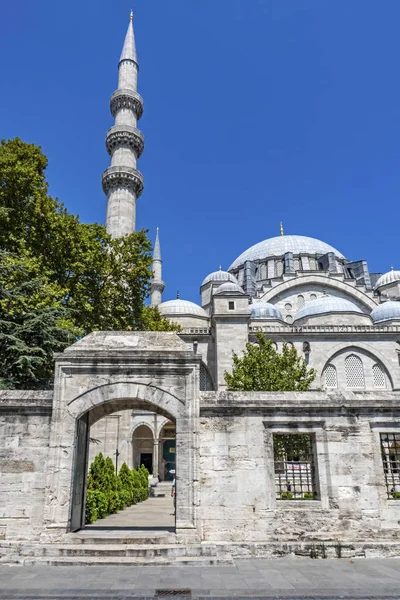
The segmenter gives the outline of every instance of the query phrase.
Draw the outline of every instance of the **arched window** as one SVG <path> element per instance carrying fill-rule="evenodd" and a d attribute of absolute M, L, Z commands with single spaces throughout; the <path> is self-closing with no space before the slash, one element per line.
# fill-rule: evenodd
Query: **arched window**
<path fill-rule="evenodd" d="M 347 387 L 352 388 L 365 388 L 364 372 L 362 360 L 357 356 L 351 353 L 345 360 L 346 383 Z"/>
<path fill-rule="evenodd" d="M 317 262 L 315 258 L 311 258 L 310 256 L 309 261 L 310 270 L 317 270 Z"/>
<path fill-rule="evenodd" d="M 385 374 L 380 364 L 376 364 L 374 365 L 373 366 L 373 374 L 374 388 L 379 389 L 386 389 L 386 379 Z"/>
<path fill-rule="evenodd" d="M 304 305 L 305 301 L 304 300 L 304 296 L 302 295 L 298 295 L 297 300 L 297 305 L 300 310 Z"/>
<path fill-rule="evenodd" d="M 294 270 L 297 271 L 301 270 L 300 261 L 297 257 L 295 260 L 294 258 L 293 264 Z"/>
<path fill-rule="evenodd" d="M 200 366 L 200 391 L 213 391 L 214 389 L 213 383 L 210 375 L 206 367 L 202 364 Z"/>
<path fill-rule="evenodd" d="M 292 324 L 293 322 L 293 316 L 291 315 L 287 315 L 285 319 L 288 324 Z"/>
<path fill-rule="evenodd" d="M 283 261 L 276 261 L 275 266 L 275 272 L 277 277 L 279 277 L 283 275 L 284 268 L 284 264 Z"/>
<path fill-rule="evenodd" d="M 335 367 L 331 364 L 329 364 L 326 368 L 324 374 L 325 383 L 325 387 L 328 389 L 332 389 L 337 388 L 337 372 Z"/>

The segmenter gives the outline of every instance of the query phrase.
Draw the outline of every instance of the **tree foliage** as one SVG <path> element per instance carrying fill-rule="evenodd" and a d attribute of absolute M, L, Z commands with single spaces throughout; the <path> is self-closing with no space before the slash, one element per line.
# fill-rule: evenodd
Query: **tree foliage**
<path fill-rule="evenodd" d="M 225 373 L 225 380 L 230 391 L 305 391 L 309 389 L 316 376 L 315 370 L 308 367 L 306 361 L 299 355 L 293 346 L 284 343 L 282 353 L 279 353 L 271 340 L 267 340 L 263 334 L 259 331 L 256 344 L 247 343 L 243 357 L 233 353 L 233 367 L 232 374 Z"/>
<path fill-rule="evenodd" d="M 170 331 L 178 328 L 162 317 L 156 308 L 145 307 L 145 299 L 149 296 L 152 274 L 151 244 L 144 230 L 119 239 L 111 239 L 103 225 L 82 223 L 77 216 L 70 214 L 61 202 L 49 195 L 45 173 L 47 160 L 40 148 L 32 144 L 26 144 L 17 138 L 9 141 L 2 140 L 0 147 L 0 241 L 2 278 L 0 284 L 1 300 L 8 300 L 2 304 L 2 320 L 9 324 L 14 316 L 13 305 L 25 323 L 30 322 L 36 312 L 36 323 L 47 323 L 46 344 L 38 351 L 40 344 L 32 354 L 46 354 L 47 366 L 51 364 L 53 352 L 61 351 L 71 343 L 71 334 L 84 335 L 95 330 L 149 330 Z M 9 380 L 2 382 L 9 387 L 40 387 L 43 377 L 43 359 L 40 364 L 31 359 L 21 358 L 29 355 L 27 348 L 35 341 L 34 336 L 19 338 L 20 327 L 12 324 L 5 325 L 4 335 L 14 335 L 13 351 L 9 351 L 10 337 L 4 338 L 0 350 L 1 363 L 6 359 L 4 352 L 14 356 L 15 368 Z M 16 261 L 20 279 L 14 287 L 3 278 L 12 261 Z M 20 363 L 29 364 L 29 378 L 21 372 Z M 25 304 L 31 316 L 27 317 L 24 311 Z M 50 336 L 50 327 L 56 327 Z"/>

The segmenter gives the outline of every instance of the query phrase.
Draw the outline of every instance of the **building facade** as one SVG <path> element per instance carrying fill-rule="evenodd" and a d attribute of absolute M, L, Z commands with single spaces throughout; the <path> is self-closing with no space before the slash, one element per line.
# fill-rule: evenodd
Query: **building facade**
<path fill-rule="evenodd" d="M 366 260 L 351 260 L 326 242 L 299 235 L 285 235 L 281 224 L 280 235 L 261 242 L 242 252 L 227 269 L 207 274 L 200 286 L 200 304 L 179 298 L 163 302 L 162 258 L 159 231 L 156 236 L 151 303 L 167 318 L 181 325 L 180 333 L 132 332 L 95 332 L 73 345 L 56 359 L 54 392 L 0 392 L 0 492 L 0 543 L 3 556 L 38 552 L 39 545 L 66 542 L 74 531 L 84 528 L 85 482 L 89 460 L 100 451 L 132 467 L 145 463 L 157 480 L 176 478 L 177 501 L 175 537 L 177 544 L 208 542 L 236 555 L 274 555 L 304 549 L 304 544 L 350 545 L 356 554 L 399 554 L 400 535 L 400 271 L 370 274 Z M 116 238 L 135 230 L 136 202 L 145 185 L 136 164 L 143 150 L 143 136 L 137 128 L 144 104 L 137 90 L 138 61 L 131 17 L 119 65 L 119 86 L 111 98 L 111 111 L 116 121 L 105 138 L 112 163 L 102 176 L 107 199 L 107 230 Z M 240 354 L 261 330 L 281 350 L 284 343 L 293 345 L 317 375 L 310 392 L 285 392 L 233 393 L 226 390 L 224 375 L 232 369 L 232 352 Z"/>

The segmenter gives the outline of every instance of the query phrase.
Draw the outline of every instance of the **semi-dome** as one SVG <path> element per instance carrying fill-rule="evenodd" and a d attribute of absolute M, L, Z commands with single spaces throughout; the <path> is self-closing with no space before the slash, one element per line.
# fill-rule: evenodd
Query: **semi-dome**
<path fill-rule="evenodd" d="M 400 321 L 400 301 L 393 301 L 387 301 L 379 305 L 371 311 L 371 316 L 374 323 L 377 323 L 396 319 Z"/>
<path fill-rule="evenodd" d="M 272 304 L 265 301 L 256 301 L 249 305 L 249 312 L 251 316 L 251 319 L 282 319 L 282 315 L 279 309 Z"/>
<path fill-rule="evenodd" d="M 386 273 L 379 278 L 376 283 L 374 289 L 378 289 L 379 288 L 395 282 L 400 281 L 400 271 L 398 270 L 393 270 L 392 268 L 392 270 L 387 273 Z"/>
<path fill-rule="evenodd" d="M 207 313 L 198 305 L 190 301 L 184 300 L 178 298 L 173 300 L 167 301 L 162 303 L 158 306 L 160 314 L 164 316 L 171 315 L 193 316 L 204 317 L 208 318 Z"/>
<path fill-rule="evenodd" d="M 217 283 L 221 283 L 227 282 L 238 283 L 237 279 L 230 272 L 224 271 L 220 269 L 220 270 L 210 273 L 202 282 L 201 286 L 203 286 L 210 282 Z"/>
<path fill-rule="evenodd" d="M 216 290 L 215 295 L 245 295 L 245 293 L 238 283 L 230 282 L 226 282 L 219 286 Z"/>
<path fill-rule="evenodd" d="M 303 308 L 300 309 L 295 316 L 295 321 L 306 317 L 334 312 L 357 313 L 364 314 L 359 307 L 349 300 L 333 296 L 323 296 L 315 300 L 306 303 Z"/>
<path fill-rule="evenodd" d="M 337 258 L 344 259 L 344 256 L 336 249 L 323 241 L 309 237 L 293 235 L 283 235 L 267 239 L 254 245 L 240 255 L 232 264 L 229 269 L 230 271 L 239 267 L 247 261 L 258 261 L 266 259 L 270 257 L 277 257 L 282 256 L 287 252 L 291 252 L 295 255 L 303 254 L 316 255 L 320 256 L 330 252 L 334 253 Z"/>

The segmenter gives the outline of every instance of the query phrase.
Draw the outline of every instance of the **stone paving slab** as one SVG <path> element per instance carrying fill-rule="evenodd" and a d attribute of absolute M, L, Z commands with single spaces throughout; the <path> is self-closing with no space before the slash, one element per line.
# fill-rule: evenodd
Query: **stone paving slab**
<path fill-rule="evenodd" d="M 80 567 L 0 566 L 0 600 L 66 600 L 103 599 L 127 600 L 143 598 L 154 599 L 156 590 L 190 589 L 192 600 L 210 600 L 214 598 L 278 599 L 331 600 L 343 598 L 400 600 L 400 559 L 315 560 L 307 559 L 243 559 L 235 561 L 235 565 L 198 567 L 181 565 L 149 567 Z M 190 597 L 172 596 L 181 600 L 190 600 Z M 159 596 L 157 600 L 169 600 L 172 598 Z"/>
<path fill-rule="evenodd" d="M 93 534 L 102 530 L 111 530 L 115 533 L 116 530 L 139 530 L 143 531 L 150 530 L 160 530 L 164 529 L 173 531 L 175 526 L 175 516 L 174 512 L 173 501 L 169 495 L 164 497 L 152 497 L 142 502 L 127 508 L 117 513 L 98 520 L 91 525 L 87 525 L 81 533 Z"/>

